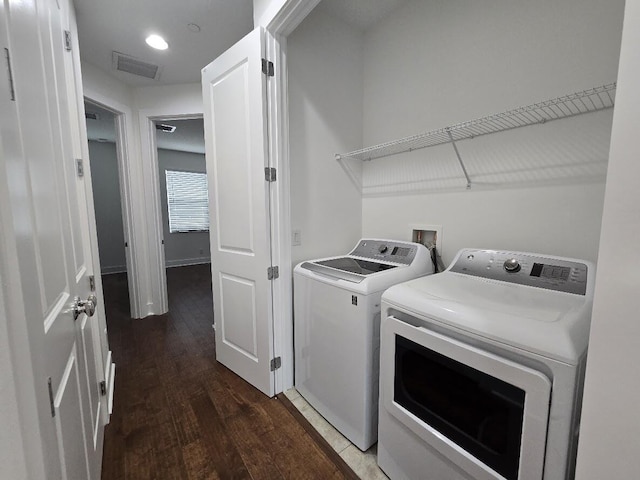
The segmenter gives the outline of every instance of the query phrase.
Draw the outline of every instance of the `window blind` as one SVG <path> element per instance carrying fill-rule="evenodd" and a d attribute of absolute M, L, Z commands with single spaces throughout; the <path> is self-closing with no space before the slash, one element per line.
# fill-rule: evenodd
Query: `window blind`
<path fill-rule="evenodd" d="M 208 185 L 206 173 L 165 170 L 169 227 L 171 233 L 181 232 L 204 231 L 209 231 Z"/>

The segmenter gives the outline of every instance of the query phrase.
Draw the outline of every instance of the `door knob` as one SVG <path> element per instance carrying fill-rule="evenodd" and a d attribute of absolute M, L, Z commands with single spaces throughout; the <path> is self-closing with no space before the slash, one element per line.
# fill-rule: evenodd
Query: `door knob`
<path fill-rule="evenodd" d="M 72 307 L 73 311 L 74 320 L 77 320 L 81 313 L 85 313 L 89 317 L 93 316 L 95 313 L 97 301 L 97 297 L 93 294 L 91 294 L 86 301 L 82 301 L 79 297 L 76 296 Z"/>

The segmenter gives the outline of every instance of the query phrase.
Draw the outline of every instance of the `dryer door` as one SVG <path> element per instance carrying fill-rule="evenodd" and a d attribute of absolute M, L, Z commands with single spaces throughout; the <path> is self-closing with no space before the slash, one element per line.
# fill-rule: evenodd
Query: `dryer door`
<path fill-rule="evenodd" d="M 542 478 L 551 383 L 546 376 L 537 371 L 422 327 L 416 327 L 391 316 L 383 320 L 381 342 L 381 385 L 382 407 L 429 445 L 443 455 L 454 465 L 465 470 L 475 479 L 525 480 Z"/>

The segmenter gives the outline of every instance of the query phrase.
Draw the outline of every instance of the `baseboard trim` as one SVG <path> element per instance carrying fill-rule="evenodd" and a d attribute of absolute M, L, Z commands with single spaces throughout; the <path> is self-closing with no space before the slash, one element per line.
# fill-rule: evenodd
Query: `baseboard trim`
<path fill-rule="evenodd" d="M 104 275 L 122 273 L 126 273 L 127 271 L 126 265 L 117 265 L 115 266 L 101 267 L 101 274 Z"/>
<path fill-rule="evenodd" d="M 197 265 L 202 264 L 211 263 L 210 257 L 202 257 L 198 258 L 195 258 L 165 261 L 166 268 L 180 267 L 184 266 Z"/>

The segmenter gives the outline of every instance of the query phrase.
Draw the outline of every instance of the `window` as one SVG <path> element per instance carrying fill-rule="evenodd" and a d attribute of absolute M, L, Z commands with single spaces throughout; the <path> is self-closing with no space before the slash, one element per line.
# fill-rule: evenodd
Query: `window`
<path fill-rule="evenodd" d="M 205 173 L 165 170 L 169 226 L 170 233 L 182 232 L 203 231 L 209 231 L 208 189 L 207 178 Z"/>

